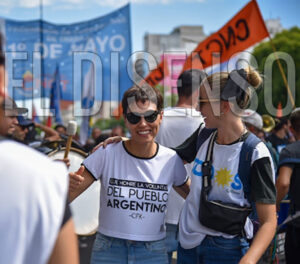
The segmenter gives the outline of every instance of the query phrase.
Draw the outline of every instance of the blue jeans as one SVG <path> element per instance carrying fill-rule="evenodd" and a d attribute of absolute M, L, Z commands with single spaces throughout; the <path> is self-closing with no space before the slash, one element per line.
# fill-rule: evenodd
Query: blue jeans
<path fill-rule="evenodd" d="M 200 245 L 192 249 L 187 250 L 182 248 L 179 243 L 178 254 L 178 264 L 203 264 L 201 263 L 210 264 L 221 264 L 226 263 L 230 264 L 239 263 L 240 260 L 245 254 L 249 248 L 249 244 L 245 238 L 236 237 L 231 239 L 227 239 L 222 237 L 206 236 Z"/>
<path fill-rule="evenodd" d="M 168 261 L 165 243 L 165 239 L 156 241 L 145 242 L 141 241 L 134 241 L 110 237 L 99 233 L 97 233 L 92 252 L 91 259 L 91 264 L 101 264 L 99 263 L 108 264 L 152 264 L 157 263 L 168 264 Z"/>
<path fill-rule="evenodd" d="M 169 264 L 173 263 L 172 262 L 172 255 L 174 251 L 177 251 L 178 245 L 178 225 L 168 224 L 166 224 L 166 247 L 168 255 Z"/>

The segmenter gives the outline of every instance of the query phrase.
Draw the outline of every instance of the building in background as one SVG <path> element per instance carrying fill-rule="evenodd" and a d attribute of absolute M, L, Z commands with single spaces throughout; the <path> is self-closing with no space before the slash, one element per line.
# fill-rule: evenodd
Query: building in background
<path fill-rule="evenodd" d="M 265 20 L 265 23 L 269 33 L 272 39 L 277 33 L 279 33 L 285 29 L 283 28 L 281 23 L 280 18 L 275 18 L 277 19 L 269 19 Z"/>
<path fill-rule="evenodd" d="M 159 63 L 162 53 L 165 51 L 184 51 L 189 54 L 192 50 L 196 48 L 197 45 L 207 37 L 204 33 L 203 26 L 181 26 L 174 28 L 170 34 L 154 34 L 146 33 L 144 37 L 144 50 L 152 54 L 156 59 Z"/>
<path fill-rule="evenodd" d="M 185 25 L 174 28 L 170 34 L 156 34 L 146 33 L 144 37 L 144 51 L 151 54 L 155 59 L 157 65 L 161 60 L 163 53 L 166 52 L 172 53 L 172 55 L 180 54 L 180 56 L 185 53 L 188 55 L 195 49 L 197 45 L 207 37 L 203 30 L 203 26 L 189 26 Z M 138 83 L 141 79 L 141 78 L 146 76 L 150 69 L 153 69 L 157 66 L 149 60 L 148 56 L 144 54 L 138 54 L 136 57 L 134 66 L 135 68 L 134 80 Z"/>

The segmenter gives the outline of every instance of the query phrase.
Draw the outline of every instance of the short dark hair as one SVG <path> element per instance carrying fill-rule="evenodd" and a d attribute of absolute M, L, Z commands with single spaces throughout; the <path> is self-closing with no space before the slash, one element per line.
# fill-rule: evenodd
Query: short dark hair
<path fill-rule="evenodd" d="M 134 98 L 135 102 L 139 102 L 139 101 L 143 103 L 147 101 L 149 101 L 155 103 L 159 112 L 162 110 L 163 104 L 163 99 L 161 94 L 158 89 L 155 88 L 146 83 L 140 86 L 136 85 L 134 86 L 129 89 L 124 93 L 122 101 L 123 114 L 126 114 L 129 105 L 131 100 Z"/>
<path fill-rule="evenodd" d="M 67 130 L 66 126 L 65 126 L 62 124 L 58 124 L 53 128 L 56 130 L 59 128 L 63 128 L 63 129 Z"/>
<path fill-rule="evenodd" d="M 285 125 L 289 124 L 288 123 L 288 119 L 286 118 L 275 118 L 275 125 L 274 130 L 275 132 L 281 130 L 284 126 Z"/>
<path fill-rule="evenodd" d="M 177 88 L 178 96 L 181 97 L 190 97 L 193 93 L 194 91 L 199 89 L 202 81 L 204 79 L 207 77 L 206 73 L 200 70 L 196 69 L 191 69 L 183 72 L 182 72 L 178 78 L 177 83 Z"/>
<path fill-rule="evenodd" d="M 292 113 L 290 116 L 290 120 L 292 128 L 298 133 L 300 133 L 300 108 L 296 108 Z"/>

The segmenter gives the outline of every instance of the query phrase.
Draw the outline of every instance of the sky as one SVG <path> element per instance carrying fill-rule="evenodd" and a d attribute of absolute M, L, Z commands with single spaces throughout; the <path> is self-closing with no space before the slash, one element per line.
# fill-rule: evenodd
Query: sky
<path fill-rule="evenodd" d="M 207 35 L 219 29 L 239 11 L 245 4 L 249 2 L 248 0 L 131 0 L 131 23 L 132 45 L 132 52 L 143 50 L 143 38 L 146 32 L 151 33 L 167 34 L 171 32 L 174 27 L 185 25 L 202 25 Z M 107 14 L 128 3 L 129 0 L 0 0 L 0 17 L 19 20 L 31 20 L 40 18 L 40 12 L 39 3 L 43 1 L 43 19 L 49 22 L 59 24 L 66 24 L 88 20 Z M 276 18 L 280 18 L 283 27 L 288 29 L 294 26 L 300 27 L 300 1 L 296 0 L 257 0 L 258 4 L 262 13 L 264 19 Z"/>

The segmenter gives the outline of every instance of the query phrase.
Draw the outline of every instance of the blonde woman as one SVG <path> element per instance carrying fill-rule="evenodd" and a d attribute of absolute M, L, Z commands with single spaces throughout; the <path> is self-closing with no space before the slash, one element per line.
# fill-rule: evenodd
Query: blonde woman
<path fill-rule="evenodd" d="M 262 82 L 261 78 L 257 72 L 250 69 L 243 69 L 229 73 L 216 73 L 210 76 L 201 84 L 199 102 L 198 107 L 205 119 L 206 129 L 213 129 L 209 137 L 203 141 L 197 152 L 195 145 L 203 133 L 198 131 L 191 137 L 177 150 L 182 159 L 194 162 L 191 179 L 191 189 L 181 214 L 179 235 L 180 247 L 178 259 L 180 263 L 243 263 L 256 263 L 262 255 L 273 238 L 276 228 L 276 192 L 274 184 L 275 178 L 271 156 L 263 142 L 258 142 L 252 150 L 251 160 L 249 167 L 239 168 L 241 149 L 250 134 L 246 129 L 241 119 L 240 114 L 248 105 L 252 93 Z M 205 206 L 211 202 L 221 206 L 243 211 L 255 206 L 260 226 L 249 249 L 248 239 L 253 237 L 253 226 L 248 217 L 240 223 L 241 227 L 234 230 L 237 219 L 222 219 L 211 218 L 214 220 L 209 222 L 204 218 L 210 219 Z M 211 168 L 206 179 L 210 180 L 210 186 L 202 179 L 206 173 L 203 168 L 207 159 L 208 145 L 211 145 Z M 248 176 L 248 184 L 243 184 L 240 174 L 245 174 L 245 170 L 249 171 Z M 249 187 L 249 197 L 246 196 L 245 186 Z M 202 188 L 203 184 L 210 187 L 206 189 Z M 224 224 L 229 220 L 229 226 Z M 204 192 L 207 196 L 201 196 Z"/>

